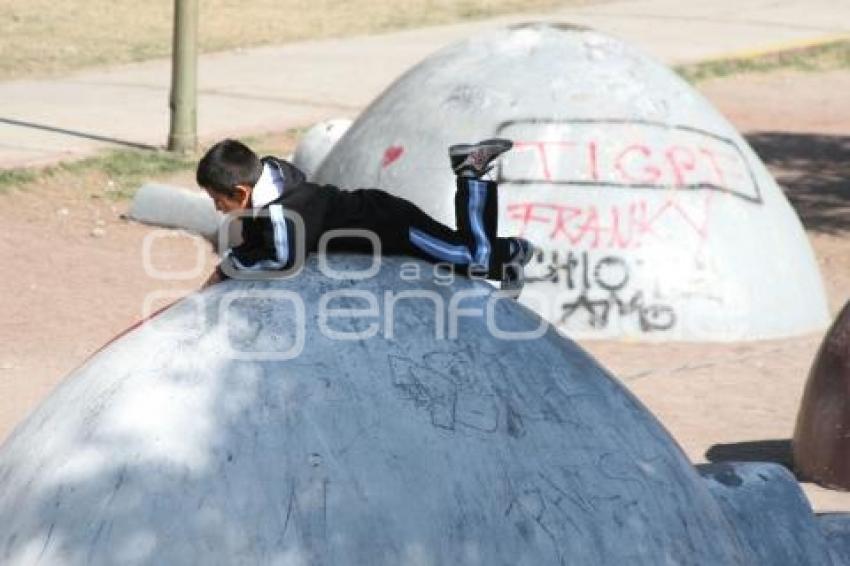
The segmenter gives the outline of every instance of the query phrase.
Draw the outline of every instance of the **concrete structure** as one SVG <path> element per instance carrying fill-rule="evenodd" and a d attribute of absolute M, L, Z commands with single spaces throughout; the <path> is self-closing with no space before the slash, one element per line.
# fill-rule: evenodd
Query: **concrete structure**
<path fill-rule="evenodd" d="M 337 118 L 318 123 L 311 127 L 300 139 L 291 161 L 304 172 L 308 178 L 311 178 L 331 149 L 351 125 L 352 121 L 346 118 Z"/>
<path fill-rule="evenodd" d="M 850 514 L 842 513 L 834 513 L 821 515 L 817 517 L 818 526 L 824 534 L 830 549 L 832 556 L 833 564 L 850 564 Z"/>
<path fill-rule="evenodd" d="M 523 301 L 575 337 L 717 341 L 772 338 L 821 329 L 828 320 L 825 296 L 816 262 L 797 216 L 762 163 L 736 130 L 674 72 L 624 43 L 595 31 L 562 25 L 531 24 L 484 33 L 432 55 L 393 83 L 354 123 L 316 173 L 316 180 L 348 187 L 377 186 L 409 198 L 446 223 L 452 224 L 454 184 L 446 155 L 448 144 L 498 136 L 514 139 L 516 148 L 505 157 L 497 174 L 501 183 L 502 235 L 523 234 L 546 249 L 530 269 L 537 281 L 526 286 Z"/>
<path fill-rule="evenodd" d="M 216 211 L 213 202 L 205 193 L 180 187 L 151 183 L 146 183 L 136 192 L 127 214 L 128 218 L 144 223 L 169 228 L 183 229 L 202 236 L 214 244 L 217 244 L 218 229 L 222 221 L 222 215 Z"/>
<path fill-rule="evenodd" d="M 311 259 L 301 274 L 288 280 L 222 283 L 190 297 L 110 344 L 65 381 L 0 447 L 0 561 L 4 564 L 96 564 L 465 565 L 777 565 L 752 548 L 667 432 L 633 396 L 589 356 L 518 303 L 498 298 L 489 286 L 461 278 L 453 282 L 436 280 L 428 264 L 400 258 L 385 260 L 371 277 L 364 257 L 336 257 L 326 266 Z M 777 510 L 771 524 L 806 522 L 805 516 L 779 517 L 784 510 L 799 511 L 801 494 L 789 481 L 762 505 Z M 765 531 L 761 546 L 771 546 L 783 532 Z M 813 556 L 816 550 L 794 552 L 794 556 Z M 840 520 L 832 530 L 841 543 Z M 807 544 L 802 537 L 781 544 Z"/>
<path fill-rule="evenodd" d="M 844 307 L 825 336 L 811 368 L 797 419 L 793 442 L 794 463 L 801 476 L 824 486 L 844 490 L 850 490 L 850 302 Z"/>
<path fill-rule="evenodd" d="M 743 546 L 751 549 L 756 558 L 755 564 L 775 565 L 828 564 L 833 563 L 830 554 L 833 550 L 813 513 L 808 501 L 791 473 L 781 465 L 770 463 L 720 463 L 697 466 L 698 471 L 719 503 L 726 517 L 735 527 L 736 535 Z M 850 540 L 846 534 L 835 534 L 834 546 L 838 549 Z M 850 520 L 836 520 L 836 525 L 847 530 Z M 833 564 L 845 564 L 842 560 Z"/>

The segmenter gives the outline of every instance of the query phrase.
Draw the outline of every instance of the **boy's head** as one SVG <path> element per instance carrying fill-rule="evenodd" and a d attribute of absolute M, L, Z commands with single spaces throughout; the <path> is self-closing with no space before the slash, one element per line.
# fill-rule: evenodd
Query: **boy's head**
<path fill-rule="evenodd" d="M 196 174 L 197 184 L 205 189 L 214 202 L 216 209 L 225 212 L 248 208 L 252 190 L 262 175 L 263 165 L 259 158 L 250 148 L 236 140 L 226 139 L 212 146 L 199 162 Z"/>

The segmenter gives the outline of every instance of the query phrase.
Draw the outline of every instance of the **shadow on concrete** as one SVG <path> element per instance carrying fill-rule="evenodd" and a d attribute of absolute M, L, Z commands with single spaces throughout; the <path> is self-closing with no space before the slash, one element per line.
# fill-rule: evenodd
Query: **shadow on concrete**
<path fill-rule="evenodd" d="M 118 145 L 138 149 L 159 151 L 160 147 L 147 144 L 129 141 L 95 134 L 60 128 L 42 124 L 0 117 L 0 124 L 4 124 L 14 126 L 40 130 L 48 132 L 60 134 Z"/>
<path fill-rule="evenodd" d="M 850 230 L 850 136 L 844 136 L 779 132 L 756 132 L 746 135 L 746 139 L 768 167 L 795 208 L 807 230 L 833 234 Z"/>
<path fill-rule="evenodd" d="M 793 461 L 791 439 L 777 439 L 775 440 L 764 440 L 725 444 L 715 444 L 708 449 L 705 456 L 710 463 L 735 462 L 772 462 L 783 466 L 793 472 Z"/>

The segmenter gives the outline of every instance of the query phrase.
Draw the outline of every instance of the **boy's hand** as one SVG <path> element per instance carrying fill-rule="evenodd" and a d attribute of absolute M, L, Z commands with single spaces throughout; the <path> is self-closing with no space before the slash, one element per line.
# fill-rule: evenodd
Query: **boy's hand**
<path fill-rule="evenodd" d="M 204 289 L 210 286 L 222 281 L 221 275 L 219 269 L 215 269 L 205 282 L 202 284 L 201 289 Z"/>

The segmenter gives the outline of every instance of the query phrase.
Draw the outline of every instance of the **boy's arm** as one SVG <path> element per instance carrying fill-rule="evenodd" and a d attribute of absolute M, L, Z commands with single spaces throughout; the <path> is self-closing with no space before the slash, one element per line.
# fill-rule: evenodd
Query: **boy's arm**
<path fill-rule="evenodd" d="M 284 217 L 280 205 L 273 205 L 270 209 L 268 217 L 259 217 L 243 222 L 243 243 L 228 249 L 223 255 L 219 264 L 204 286 L 204 287 L 232 277 L 239 277 L 236 272 L 256 272 L 281 270 L 291 266 L 294 259 L 291 242 L 294 242 L 293 227 Z M 251 278 L 247 274 L 240 278 Z"/>

